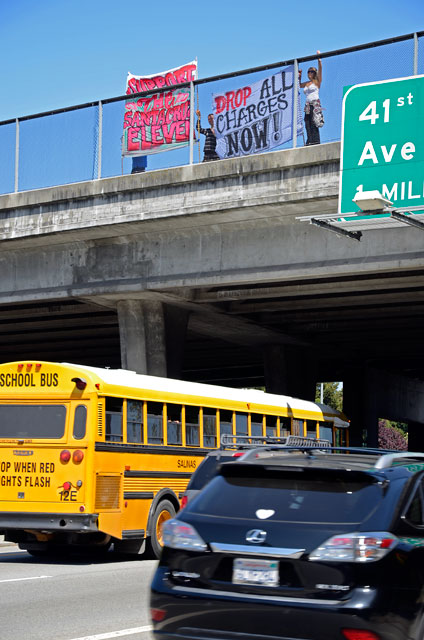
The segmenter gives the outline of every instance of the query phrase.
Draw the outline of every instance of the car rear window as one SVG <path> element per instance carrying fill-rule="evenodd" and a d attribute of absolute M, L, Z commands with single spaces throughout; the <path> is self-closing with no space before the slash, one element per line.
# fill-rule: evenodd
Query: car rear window
<path fill-rule="evenodd" d="M 255 477 L 245 475 L 226 477 L 220 475 L 213 479 L 205 490 L 193 504 L 192 510 L 197 513 L 236 518 L 264 518 L 268 520 L 288 522 L 350 524 L 363 522 L 377 509 L 383 495 L 382 488 L 374 479 L 363 474 L 335 474 L 305 472 L 268 472 Z"/>
<path fill-rule="evenodd" d="M 231 455 L 209 456 L 204 459 L 192 476 L 186 490 L 200 490 L 215 476 L 218 466 L 223 462 L 227 462 L 236 460 Z"/>

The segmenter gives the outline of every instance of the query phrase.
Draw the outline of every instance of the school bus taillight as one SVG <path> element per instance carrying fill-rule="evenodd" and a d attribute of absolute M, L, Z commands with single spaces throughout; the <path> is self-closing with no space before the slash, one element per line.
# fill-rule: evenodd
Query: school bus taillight
<path fill-rule="evenodd" d="M 72 486 L 70 482 L 65 482 L 64 481 L 63 486 L 64 491 L 70 491 L 71 487 Z"/>
<path fill-rule="evenodd" d="M 84 455 L 83 451 L 79 450 L 74 450 L 72 458 L 74 463 L 77 464 L 81 463 L 84 457 Z"/>
<path fill-rule="evenodd" d="M 63 463 L 68 463 L 71 457 L 71 454 L 69 450 L 62 450 L 60 454 L 60 461 Z"/>

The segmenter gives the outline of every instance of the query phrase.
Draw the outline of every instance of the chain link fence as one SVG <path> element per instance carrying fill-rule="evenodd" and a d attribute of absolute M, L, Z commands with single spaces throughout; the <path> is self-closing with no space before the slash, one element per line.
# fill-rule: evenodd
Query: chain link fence
<path fill-rule="evenodd" d="M 0 122 L 0 193 L 4 194 L 117 176 L 131 173 L 132 158 L 122 155 L 122 137 L 126 95 L 101 101 L 7 121 Z M 321 52 L 323 75 L 320 95 L 325 123 L 320 130 L 322 143 L 340 140 L 341 133 L 342 100 L 345 89 L 351 85 L 409 76 L 424 73 L 424 31 L 384 41 L 369 43 L 341 51 Z M 207 115 L 213 111 L 213 96 L 237 90 L 278 73 L 293 65 L 296 91 L 297 87 L 297 68 L 303 71 L 303 80 L 307 80 L 307 70 L 310 65 L 317 66 L 316 58 L 309 56 L 212 78 L 194 81 L 194 110 L 200 110 L 202 127 L 207 127 Z M 147 171 L 169 168 L 202 161 L 203 155 L 204 137 L 196 132 L 193 145 L 161 153 L 152 154 L 147 157 Z M 299 103 L 293 107 L 293 123 L 298 122 L 298 134 L 274 148 L 278 150 L 304 145 L 305 139 L 303 120 L 304 95 L 301 89 Z M 135 97 L 149 96 L 145 93 Z"/>

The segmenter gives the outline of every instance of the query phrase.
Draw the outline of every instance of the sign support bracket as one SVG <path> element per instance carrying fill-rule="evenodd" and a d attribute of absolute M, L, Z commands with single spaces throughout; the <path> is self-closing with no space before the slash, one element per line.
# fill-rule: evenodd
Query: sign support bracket
<path fill-rule="evenodd" d="M 362 235 L 362 231 L 349 231 L 344 229 L 340 227 L 337 227 L 329 223 L 319 219 L 315 218 L 311 218 L 310 223 L 320 227 L 344 237 L 348 237 L 355 240 L 360 241 Z"/>
<path fill-rule="evenodd" d="M 422 230 L 424 230 L 424 222 L 421 222 L 421 221 L 406 215 L 395 210 L 394 210 L 390 212 L 392 218 L 393 218 L 398 221 L 418 228 Z"/>

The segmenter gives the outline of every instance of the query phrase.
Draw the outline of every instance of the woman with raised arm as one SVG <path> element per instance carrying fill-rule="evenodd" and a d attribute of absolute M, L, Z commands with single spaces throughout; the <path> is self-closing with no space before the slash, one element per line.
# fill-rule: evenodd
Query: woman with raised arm
<path fill-rule="evenodd" d="M 304 109 L 305 113 L 305 118 L 304 118 L 307 135 L 306 145 L 320 144 L 320 138 L 319 127 L 323 126 L 324 122 L 319 94 L 319 90 L 322 82 L 322 63 L 320 58 L 318 58 L 318 68 L 311 66 L 308 70 L 308 81 L 301 82 L 302 69 L 299 69 L 299 86 L 304 89 L 306 100 Z M 317 51 L 318 57 L 321 51 Z"/>

